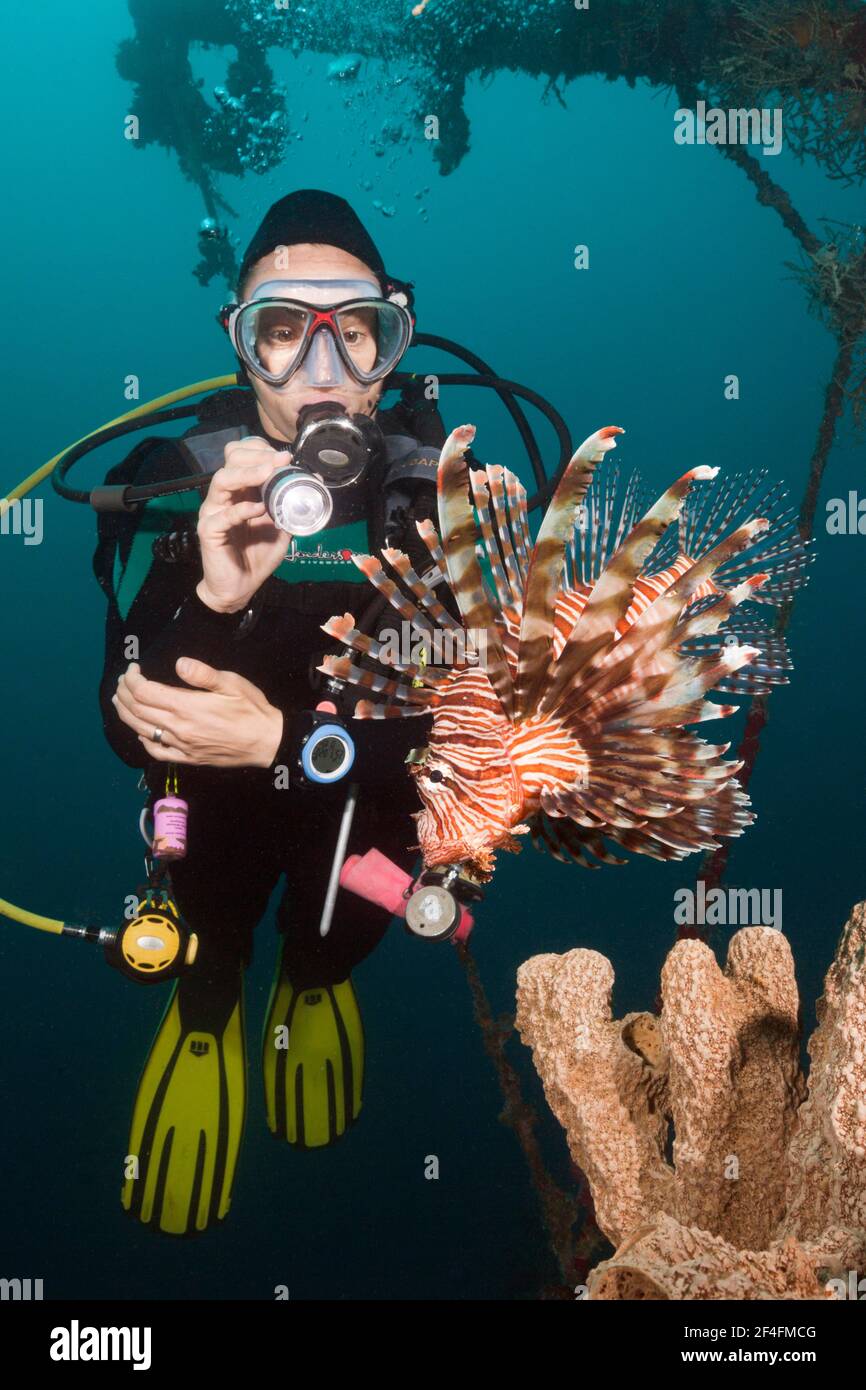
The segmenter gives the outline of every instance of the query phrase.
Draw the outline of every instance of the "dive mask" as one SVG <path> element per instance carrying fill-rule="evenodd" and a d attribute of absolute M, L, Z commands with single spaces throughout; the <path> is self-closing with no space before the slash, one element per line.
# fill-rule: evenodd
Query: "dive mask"
<path fill-rule="evenodd" d="M 225 305 L 219 318 L 244 366 L 255 376 L 275 387 L 283 386 L 300 371 L 305 382 L 312 387 L 336 387 L 351 379 L 362 386 L 380 380 L 394 369 L 408 347 L 414 327 L 405 294 L 397 290 L 388 298 L 379 297 L 377 285 L 367 280 L 275 280 L 259 285 L 250 301 Z"/>

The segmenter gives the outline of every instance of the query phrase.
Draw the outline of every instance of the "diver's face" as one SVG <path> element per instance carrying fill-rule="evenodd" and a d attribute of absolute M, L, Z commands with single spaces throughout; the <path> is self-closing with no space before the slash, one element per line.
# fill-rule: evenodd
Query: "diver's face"
<path fill-rule="evenodd" d="M 359 385 L 346 370 L 338 371 L 339 381 L 335 381 L 333 347 L 327 341 L 328 330 L 323 328 L 316 333 L 302 366 L 283 386 L 277 387 L 249 374 L 262 424 L 271 437 L 289 441 L 296 437 L 299 410 L 306 405 L 322 401 L 335 402 L 351 414 L 374 415 L 382 393 L 382 382 Z M 276 269 L 276 253 L 270 253 L 254 265 L 241 288 L 244 301 L 254 298 L 258 287 L 274 280 L 311 281 L 333 280 L 367 282 L 369 296 L 380 297 L 381 289 L 375 276 L 361 260 L 337 248 L 307 244 L 281 249 L 279 267 Z M 376 346 L 369 333 L 369 325 L 360 321 L 347 346 L 362 370 L 369 370 L 375 360 Z M 275 329 L 273 340 L 258 345 L 264 361 L 269 353 L 274 359 L 269 369 L 279 370 L 279 355 L 292 347 L 283 340 L 290 328 L 282 321 Z M 330 303 L 362 297 L 361 291 L 335 290 Z"/>

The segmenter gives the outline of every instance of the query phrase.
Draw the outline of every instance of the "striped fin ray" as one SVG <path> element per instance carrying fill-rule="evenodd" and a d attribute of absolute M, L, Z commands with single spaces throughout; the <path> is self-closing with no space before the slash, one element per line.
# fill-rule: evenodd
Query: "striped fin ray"
<path fill-rule="evenodd" d="M 693 658 L 681 662 L 677 673 L 665 682 L 664 687 L 647 698 L 637 697 L 607 712 L 614 714 L 613 727 L 629 724 L 640 728 L 682 726 L 696 722 L 693 713 L 702 712 L 706 718 L 718 718 L 720 707 L 703 701 L 703 695 L 717 688 L 719 683 L 752 661 L 758 653 L 756 648 L 744 646 L 722 647 L 718 661 Z"/>
<path fill-rule="evenodd" d="M 515 530 L 515 520 L 509 513 L 508 498 L 512 496 L 519 510 L 521 493 L 525 509 L 526 494 L 515 475 L 510 475 L 514 487 L 508 492 L 505 481 L 506 469 L 496 465 L 488 465 L 486 471 L 488 486 L 497 529 L 497 536 L 501 547 L 510 590 L 510 602 L 522 604 L 525 571 L 518 560 L 514 544 L 522 542 L 522 538 L 512 534 Z"/>
<path fill-rule="evenodd" d="M 733 525 L 735 517 L 743 512 L 768 476 L 766 470 L 760 470 L 756 473 L 730 474 L 710 496 L 697 499 L 693 507 L 684 509 L 679 526 L 679 550 L 696 560 L 717 541 L 723 530 Z"/>
<path fill-rule="evenodd" d="M 690 734 L 676 733 L 664 733 L 652 736 L 641 731 L 638 744 L 636 734 L 612 735 L 605 738 L 605 753 L 634 760 L 640 765 L 643 760 L 649 760 L 653 766 L 662 765 L 677 770 L 680 775 L 706 776 L 702 765 L 722 759 L 731 747 L 730 743 L 714 745 Z"/>
<path fill-rule="evenodd" d="M 749 544 L 753 534 L 766 526 L 766 520 L 759 518 L 747 523 L 695 563 L 641 613 L 619 641 L 587 662 L 579 673 L 574 688 L 563 693 L 557 712 L 566 719 L 586 710 L 604 691 L 613 689 L 625 680 L 636 664 L 644 671 L 650 670 L 652 661 L 671 645 L 674 630 L 684 609 L 699 588 L 725 560 Z M 683 632 L 681 640 L 686 640 L 689 632 Z M 667 664 L 673 659 L 669 653 Z"/>
<path fill-rule="evenodd" d="M 646 816 L 651 816 L 649 804 L 673 806 L 706 800 L 708 784 L 723 784 L 739 771 L 741 764 L 734 762 L 703 769 L 699 775 L 683 776 L 676 765 L 668 766 L 659 759 L 614 759 L 603 751 L 593 759 L 592 784 L 607 788 L 612 799 L 620 800 L 624 797 L 634 805 L 644 806 Z"/>
<path fill-rule="evenodd" d="M 640 830 L 630 831 L 616 837 L 618 843 L 627 849 L 663 861 L 682 859 L 697 849 L 711 850 L 719 848 L 719 836 L 734 838 L 740 836 L 746 827 L 754 821 L 754 815 L 749 809 L 749 798 L 736 781 L 731 780 L 711 801 L 693 808 L 687 807 L 667 825 L 663 827 L 656 823 Z"/>
<path fill-rule="evenodd" d="M 354 617 L 350 614 L 344 614 L 342 618 L 333 617 L 320 626 L 324 632 L 338 640 L 342 644 L 382 665 L 398 671 L 404 675 L 436 684 L 445 679 L 448 671 L 431 665 L 420 666 L 417 662 L 402 660 L 391 652 L 389 646 L 358 630 L 354 625 Z"/>
<path fill-rule="evenodd" d="M 441 452 L 437 480 L 440 531 L 450 587 L 458 604 L 465 628 L 486 634 L 486 671 L 504 712 L 509 718 L 513 712 L 514 694 L 511 675 L 495 613 L 488 598 L 481 569 L 475 552 L 478 530 L 468 492 L 468 466 L 463 455 L 475 436 L 475 427 L 464 424 L 451 432 Z"/>
<path fill-rule="evenodd" d="M 772 627 L 757 619 L 739 620 L 727 626 L 724 635 L 693 637 L 685 642 L 682 649 L 687 654 L 716 659 L 725 645 L 746 645 L 755 647 L 757 654 L 753 661 L 741 670 L 719 681 L 716 689 L 731 694 L 755 696 L 769 694 L 775 686 L 789 684 L 788 672 L 793 668 L 786 639 Z"/>
<path fill-rule="evenodd" d="M 713 689 L 713 681 L 725 673 L 714 672 L 712 680 L 702 687 L 699 671 L 692 669 L 678 690 L 676 700 L 669 692 L 667 700 L 662 697 L 671 680 L 667 674 L 637 682 L 634 687 L 618 691 L 606 701 L 603 712 L 606 732 L 625 733 L 633 729 L 662 732 L 673 727 L 691 725 L 729 716 L 737 711 L 737 705 L 721 705 L 702 698 L 703 691 Z"/>
<path fill-rule="evenodd" d="M 631 530 L 597 580 L 559 658 L 553 665 L 539 708 L 542 713 L 554 710 L 564 689 L 572 683 L 586 662 L 602 650 L 608 650 L 616 644 L 618 626 L 632 604 L 635 582 L 645 561 L 668 526 L 678 517 L 683 502 L 695 481 L 706 481 L 715 477 L 717 470 L 700 466 L 689 471 L 667 490 Z"/>
<path fill-rule="evenodd" d="M 416 521 L 416 529 L 431 555 L 437 570 L 442 574 L 447 575 L 447 568 L 444 554 L 438 532 L 432 521 L 426 519 Z"/>
<path fill-rule="evenodd" d="M 582 511 L 579 512 L 570 548 L 573 582 L 590 586 L 598 580 L 605 566 L 619 548 L 624 538 L 640 518 L 645 508 L 642 504 L 644 488 L 638 473 L 632 473 L 624 480 L 619 465 L 602 473 L 596 473 L 587 494 Z"/>
<path fill-rule="evenodd" d="M 753 597 L 758 603 L 776 605 L 791 598 L 808 580 L 807 568 L 814 558 L 814 545 L 802 538 L 785 484 L 769 482 L 766 469 L 753 474 L 733 474 L 708 496 L 693 496 L 684 506 L 680 521 L 679 550 L 695 562 L 717 544 L 724 531 L 737 527 L 758 514 L 768 520 L 770 531 L 757 537 L 744 555 L 718 569 L 715 582 L 725 587 L 739 582 L 757 569 L 768 573 L 770 579 Z M 660 557 L 673 558 L 669 544 L 666 539 L 659 548 Z"/>
<path fill-rule="evenodd" d="M 373 556 L 358 554 L 353 554 L 352 559 L 358 569 L 363 573 L 379 592 L 383 594 L 404 620 L 412 624 L 421 635 L 429 633 L 430 621 L 385 572 L 381 563 Z"/>
<path fill-rule="evenodd" d="M 686 730 L 656 736 L 638 728 L 614 736 L 601 731 L 586 743 L 592 769 L 587 785 L 552 790 L 541 797 L 541 809 L 551 817 L 567 816 L 576 826 L 578 838 L 588 833 L 605 838 L 630 851 L 661 859 L 680 859 L 700 849 L 715 848 L 715 835 L 737 835 L 753 818 L 746 795 L 734 778 L 742 764 L 718 761 L 728 746 L 710 746 Z M 615 740 L 621 745 L 620 763 L 609 754 Z"/>
<path fill-rule="evenodd" d="M 624 830 L 640 828 L 646 823 L 646 817 L 637 812 L 632 812 L 605 797 L 594 785 L 591 792 L 578 789 L 553 790 L 542 795 L 542 805 L 549 814 L 558 814 L 582 823 L 580 819 L 581 811 L 586 813 L 588 824 L 594 819 L 609 830 Z"/>
<path fill-rule="evenodd" d="M 681 652 L 693 639 L 708 637 L 717 633 L 721 627 L 727 623 L 735 609 L 747 599 L 754 596 L 754 591 L 759 588 L 766 579 L 766 575 L 758 574 L 731 589 L 720 591 L 709 598 L 688 606 L 684 611 L 674 633 L 672 650 Z"/>
<path fill-rule="evenodd" d="M 602 834 L 588 830 L 582 830 L 568 820 L 552 819 L 544 812 L 540 811 L 528 821 L 532 840 L 536 848 L 546 848 L 553 857 L 562 862 L 572 862 L 589 869 L 599 869 L 601 865 L 622 866 L 629 861 L 613 854 L 606 846 Z"/>
<path fill-rule="evenodd" d="M 740 562 L 721 567 L 716 580 L 725 586 L 739 582 L 757 568 L 768 573 L 769 580 L 754 597 L 757 602 L 777 606 L 791 599 L 808 581 L 808 567 L 815 558 L 814 542 L 802 540 L 792 516 L 786 535 L 780 537 L 774 532 L 768 537 L 766 546 L 759 541 Z"/>
<path fill-rule="evenodd" d="M 413 717 L 429 715 L 430 709 L 424 706 L 394 705 L 375 703 L 368 700 L 359 700 L 353 711 L 353 718 L 360 719 L 373 719 L 380 720 Z"/>
<path fill-rule="evenodd" d="M 675 676 L 682 663 L 682 645 L 693 637 L 704 637 L 717 632 L 735 609 L 761 580 L 757 575 L 752 581 L 703 602 L 684 618 L 677 602 L 661 603 L 660 599 L 669 597 L 669 586 L 644 608 L 619 642 L 589 663 L 560 702 L 556 715 L 567 723 L 576 715 L 586 719 L 588 710 L 596 721 L 604 717 L 615 701 L 621 704 L 642 689 L 645 698 L 656 698 L 668 680 Z M 647 630 L 642 641 L 635 641 L 634 629 L 639 620 Z"/>
<path fill-rule="evenodd" d="M 500 526 L 498 517 L 496 536 L 490 509 L 491 496 L 488 484 L 488 471 L 471 469 L 469 473 L 472 495 L 482 539 L 496 588 L 496 596 L 501 610 L 513 603 L 517 594 L 514 587 L 512 574 L 507 572 L 507 554 L 505 544 L 508 538 L 507 527 Z M 502 565 L 505 557 L 506 565 Z M 513 550 L 511 556 L 513 563 Z"/>
<path fill-rule="evenodd" d="M 553 650 L 555 604 L 563 573 L 566 549 L 574 528 L 576 508 L 583 502 L 595 468 L 609 450 L 615 447 L 615 436 L 624 432 L 620 427 L 604 427 L 585 440 L 570 460 L 542 522 L 531 557 L 527 576 L 521 625 L 517 676 L 515 684 L 515 716 L 521 717 L 531 713 L 541 691 Z"/>
<path fill-rule="evenodd" d="M 665 721 L 658 718 L 660 712 L 678 704 L 682 717 L 666 719 L 668 724 L 678 725 L 718 716 L 720 707 L 701 705 L 699 698 L 758 654 L 750 647 L 720 645 L 716 652 L 717 662 L 684 655 L 682 646 L 689 638 L 715 633 L 727 619 L 731 611 L 748 592 L 748 586 L 742 586 L 739 590 L 726 594 L 689 622 L 666 627 L 667 633 L 658 649 L 642 653 L 639 660 L 615 664 L 594 684 L 590 707 L 594 720 L 610 721 L 614 713 L 620 721 L 626 711 L 634 725 L 664 727 Z M 686 706 L 696 711 L 692 720 L 683 713 Z"/>
<path fill-rule="evenodd" d="M 348 656 L 338 656 L 326 654 L 317 669 L 324 674 L 360 689 L 370 691 L 389 700 L 393 699 L 413 705 L 422 706 L 425 712 L 437 702 L 433 691 L 416 687 L 402 681 L 391 679 L 381 674 L 354 664 Z"/>
<path fill-rule="evenodd" d="M 424 610 L 441 628 L 453 631 L 462 631 L 462 627 L 449 613 L 437 596 L 429 573 L 422 577 L 415 571 L 408 556 L 398 550 L 386 548 L 381 553 L 388 564 L 395 570 Z"/>
<path fill-rule="evenodd" d="M 595 870 L 601 869 L 601 863 L 591 858 L 587 852 L 589 848 L 575 825 L 570 822 L 551 819 L 546 813 L 539 812 L 529 820 L 531 841 L 535 849 L 546 849 L 553 858 L 562 863 L 574 863 L 584 868 Z"/>
<path fill-rule="evenodd" d="M 532 545 L 529 523 L 526 491 L 517 475 L 504 468 L 504 482 L 516 553 L 519 561 L 521 580 L 521 592 L 525 591 L 525 586 L 530 560 Z"/>

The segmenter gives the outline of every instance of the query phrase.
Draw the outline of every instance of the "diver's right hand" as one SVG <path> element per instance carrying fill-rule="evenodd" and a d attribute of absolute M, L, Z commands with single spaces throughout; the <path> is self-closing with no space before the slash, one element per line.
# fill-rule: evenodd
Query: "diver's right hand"
<path fill-rule="evenodd" d="M 207 495 L 200 509 L 197 528 L 204 574 L 197 588 L 199 599 L 214 611 L 227 613 L 238 611 L 246 606 L 265 580 L 275 571 L 284 558 L 291 542 L 291 536 L 274 526 L 261 499 L 261 487 L 275 469 L 286 465 L 287 455 L 256 436 L 226 444 L 224 455 L 224 466 L 213 475 Z"/>

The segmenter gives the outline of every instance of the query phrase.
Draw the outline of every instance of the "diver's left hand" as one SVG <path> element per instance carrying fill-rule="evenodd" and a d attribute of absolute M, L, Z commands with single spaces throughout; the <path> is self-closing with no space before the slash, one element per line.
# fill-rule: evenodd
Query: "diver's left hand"
<path fill-rule="evenodd" d="M 223 767 L 271 767 L 283 733 L 283 717 L 256 686 L 236 673 L 217 670 L 196 659 L 182 658 L 176 662 L 177 673 L 190 689 L 181 689 L 146 679 L 134 663 L 119 680 L 113 702 L 121 720 L 136 732 L 148 755 L 156 761 Z M 161 742 L 154 742 L 154 731 L 162 730 Z"/>

